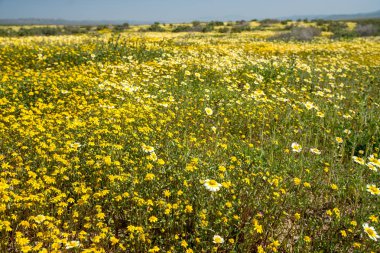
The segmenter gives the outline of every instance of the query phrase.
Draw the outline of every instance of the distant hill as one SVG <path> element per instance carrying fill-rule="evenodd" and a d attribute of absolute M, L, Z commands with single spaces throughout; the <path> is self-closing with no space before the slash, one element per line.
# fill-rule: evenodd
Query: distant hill
<path fill-rule="evenodd" d="M 150 21 L 126 20 L 76 20 L 54 19 L 25 18 L 20 19 L 0 19 L 0 25 L 116 25 L 125 23 L 134 24 L 151 24 L 158 20 Z M 331 15 L 296 15 L 277 18 L 283 20 L 289 19 L 293 20 L 302 19 L 307 19 L 311 20 L 314 19 L 337 20 L 348 20 L 363 19 L 380 18 L 380 10 L 368 13 L 347 14 Z M 238 16 L 226 16 L 222 18 L 213 18 L 209 17 L 200 19 L 194 18 L 194 20 L 205 20 L 203 21 L 212 20 L 240 20 L 245 18 L 241 18 L 237 15 Z M 168 23 L 165 21 L 159 21 L 162 23 Z"/>
<path fill-rule="evenodd" d="M 358 19 L 365 19 L 376 18 L 380 18 L 380 10 L 377 10 L 379 11 L 368 13 L 363 13 L 348 15 L 332 15 L 327 18 L 333 20 L 337 20 Z"/>
<path fill-rule="evenodd" d="M 301 19 L 310 19 L 308 20 L 315 19 L 334 20 L 346 20 L 365 19 L 380 18 L 380 10 L 377 11 L 368 13 L 347 14 L 325 15 L 296 15 L 288 17 L 283 17 L 280 19 L 290 19 L 294 20 Z"/>
<path fill-rule="evenodd" d="M 145 24 L 154 23 L 152 22 L 124 20 L 76 20 L 54 19 L 47 19 L 31 18 L 27 18 L 25 19 L 0 19 L 0 25 L 116 25 L 125 23 L 134 24 Z"/>

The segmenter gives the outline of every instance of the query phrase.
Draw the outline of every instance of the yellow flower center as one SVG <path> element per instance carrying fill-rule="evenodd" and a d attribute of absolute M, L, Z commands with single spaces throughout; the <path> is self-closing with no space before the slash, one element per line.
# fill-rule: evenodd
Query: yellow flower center
<path fill-rule="evenodd" d="M 375 232 L 370 228 L 365 228 L 365 230 L 369 236 L 375 236 Z"/>
<path fill-rule="evenodd" d="M 215 180 L 211 180 L 207 183 L 211 186 L 217 186 L 218 184 Z"/>

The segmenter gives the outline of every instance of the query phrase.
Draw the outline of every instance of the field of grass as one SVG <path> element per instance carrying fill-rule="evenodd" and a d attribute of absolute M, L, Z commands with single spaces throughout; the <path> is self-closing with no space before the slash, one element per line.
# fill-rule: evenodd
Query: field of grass
<path fill-rule="evenodd" d="M 0 37 L 0 252 L 316 252 L 379 252 L 380 214 L 380 159 L 380 43 L 377 37 L 346 40 L 320 40 L 309 42 L 273 42 L 257 39 L 248 33 L 219 35 L 208 34 L 136 33 L 130 32 L 118 37 L 107 34 L 96 36 L 87 35 L 13 38 Z"/>

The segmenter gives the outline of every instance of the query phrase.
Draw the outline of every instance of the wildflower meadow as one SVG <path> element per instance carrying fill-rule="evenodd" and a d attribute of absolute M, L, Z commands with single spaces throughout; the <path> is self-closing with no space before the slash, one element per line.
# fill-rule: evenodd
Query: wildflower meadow
<path fill-rule="evenodd" d="M 278 41 L 255 37 L 248 33 L 226 34 L 129 32 L 117 35 L 106 33 L 95 36 L 90 34 L 52 36 L 0 37 L 0 252 L 187 252 L 380 252 L 380 157 L 380 42 L 377 37 L 342 39 L 321 38 L 311 41 Z"/>

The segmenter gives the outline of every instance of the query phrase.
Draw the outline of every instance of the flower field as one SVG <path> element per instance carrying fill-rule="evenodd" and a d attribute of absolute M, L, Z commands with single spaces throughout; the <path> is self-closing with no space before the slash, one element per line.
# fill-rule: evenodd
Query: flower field
<path fill-rule="evenodd" d="M 206 34 L 128 33 L 118 37 L 107 35 L 94 36 L 88 35 L 14 38 L 0 37 L 0 252 L 303 252 L 379 252 L 380 214 L 380 44 L 377 38 L 359 38 L 348 40 L 321 39 L 311 42 L 284 42 L 256 39 L 246 33 L 221 35 Z"/>

